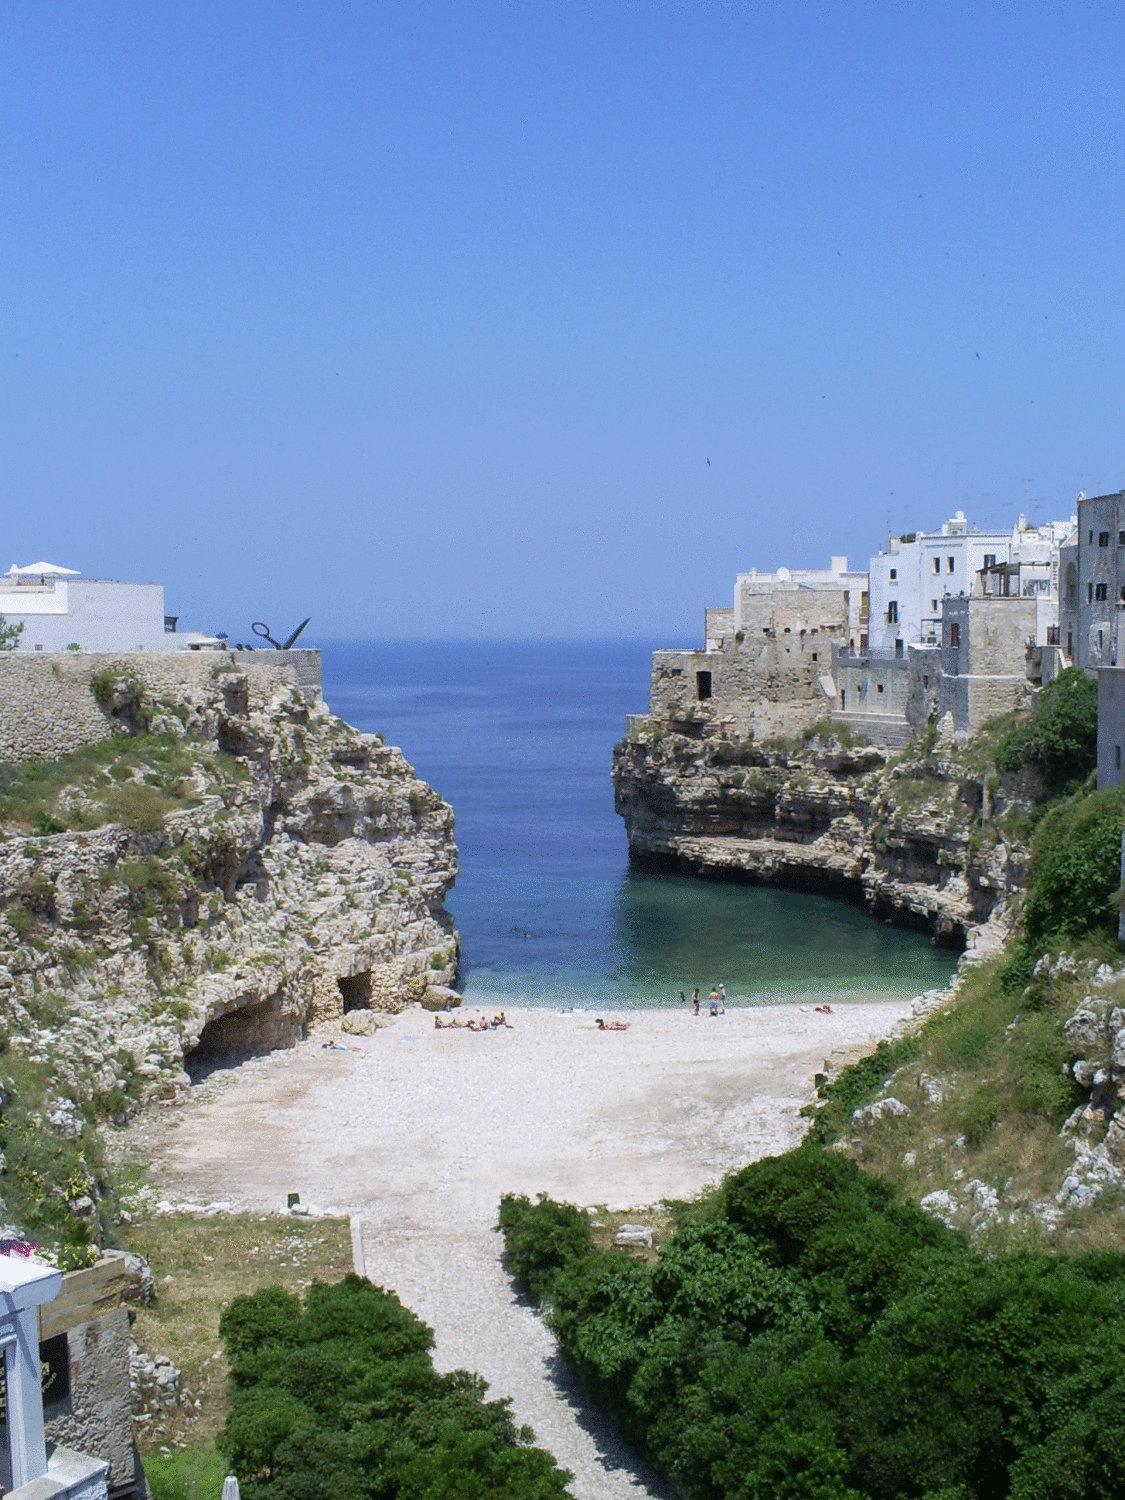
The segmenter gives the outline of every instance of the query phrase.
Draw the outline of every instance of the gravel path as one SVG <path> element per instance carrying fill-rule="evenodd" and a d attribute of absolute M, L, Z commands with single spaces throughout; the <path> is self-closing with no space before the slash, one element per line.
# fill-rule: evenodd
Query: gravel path
<path fill-rule="evenodd" d="M 590 1015 L 530 1010 L 509 1013 L 514 1029 L 481 1035 L 433 1030 L 432 1017 L 412 1010 L 372 1038 L 342 1038 L 349 1051 L 326 1050 L 319 1040 L 221 1071 L 195 1090 L 181 1127 L 147 1124 L 138 1133 L 166 1191 L 177 1199 L 281 1210 L 291 1190 L 305 1203 L 360 1217 L 367 1273 L 393 1290 L 435 1329 L 438 1366 L 478 1370 L 575 1477 L 574 1493 L 583 1500 L 666 1494 L 617 1444 L 613 1434 L 574 1394 L 539 1317 L 516 1298 L 500 1263 L 500 1242 L 493 1230 L 500 1193 L 545 1191 L 578 1203 L 622 1208 L 693 1194 L 738 1164 L 791 1147 L 801 1135 L 798 1114 L 816 1070 L 867 1049 L 908 1013 L 907 1002 L 837 1005 L 827 1017 L 804 1005 L 732 1010 L 717 1020 L 669 1010 L 632 1012 L 624 1034 L 599 1034 Z"/>

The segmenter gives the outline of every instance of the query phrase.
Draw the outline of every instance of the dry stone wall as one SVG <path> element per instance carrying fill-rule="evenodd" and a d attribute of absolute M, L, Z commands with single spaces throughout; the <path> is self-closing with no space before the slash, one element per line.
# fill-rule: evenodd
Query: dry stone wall
<path fill-rule="evenodd" d="M 249 674 L 266 687 L 296 683 L 311 692 L 319 693 L 319 652 L 259 653 L 179 652 L 125 653 L 0 653 L 0 764 L 33 759 L 54 759 L 123 731 L 123 723 L 99 703 L 94 691 L 95 680 L 108 672 L 135 679 L 152 695 L 172 705 L 184 696 L 205 696 L 226 673 Z"/>

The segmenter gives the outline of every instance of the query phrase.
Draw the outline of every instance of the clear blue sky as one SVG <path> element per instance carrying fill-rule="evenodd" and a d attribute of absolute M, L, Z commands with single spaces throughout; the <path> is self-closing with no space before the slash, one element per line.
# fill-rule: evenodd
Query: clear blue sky
<path fill-rule="evenodd" d="M 282 628 L 311 613 L 317 635 L 698 635 L 703 605 L 725 600 L 737 569 L 868 554 L 886 530 L 934 523 L 959 505 L 984 523 L 1069 510 L 1074 494 L 1125 485 L 1122 103 L 1125 33 L 1120 5 L 1015 3 L 541 3 L 537 0 L 183 0 L 7 0 L 0 12 L 2 203 L 0 567 L 45 557 L 97 574 L 164 580 L 170 607 L 198 626 L 243 634 L 254 617 Z"/>

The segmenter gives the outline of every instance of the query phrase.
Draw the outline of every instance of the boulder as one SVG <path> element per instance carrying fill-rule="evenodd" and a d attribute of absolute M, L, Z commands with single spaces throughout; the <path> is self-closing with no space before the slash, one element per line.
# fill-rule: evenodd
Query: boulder
<path fill-rule="evenodd" d="M 653 1248 L 653 1230 L 647 1226 L 631 1224 L 626 1224 L 621 1226 L 614 1237 L 614 1244 L 621 1247 L 640 1248 Z"/>
<path fill-rule="evenodd" d="M 359 1009 L 345 1014 L 340 1021 L 340 1028 L 344 1033 L 354 1036 L 363 1036 L 372 1035 L 378 1030 L 390 1023 L 391 1018 L 383 1013 L 365 1009 Z"/>
<path fill-rule="evenodd" d="M 154 1275 L 148 1261 L 142 1256 L 134 1252 L 125 1252 L 124 1257 L 125 1281 L 123 1296 L 126 1301 L 135 1302 L 146 1306 L 155 1303 L 157 1295 Z"/>
<path fill-rule="evenodd" d="M 442 985 L 431 985 L 426 991 L 421 1000 L 422 1007 L 428 1011 L 438 1012 L 459 1007 L 462 1003 L 462 996 L 452 988 Z"/>

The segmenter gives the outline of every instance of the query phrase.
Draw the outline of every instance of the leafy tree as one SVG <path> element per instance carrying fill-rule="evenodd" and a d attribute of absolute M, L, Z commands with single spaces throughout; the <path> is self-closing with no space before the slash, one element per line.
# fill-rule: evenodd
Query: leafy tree
<path fill-rule="evenodd" d="M 1113 788 L 1072 798 L 1051 809 L 1043 818 L 1034 838 L 1022 924 L 1029 952 L 1040 953 L 1049 946 L 1099 931 L 1110 932 L 1116 918 L 1112 903 L 1120 885 L 1121 838 L 1125 825 L 1125 789 Z"/>
<path fill-rule="evenodd" d="M 1066 668 L 1036 695 L 1029 723 L 1011 731 L 997 748 L 996 763 L 1000 770 L 1015 772 L 1027 766 L 1037 771 L 1051 789 L 1060 790 L 1083 780 L 1097 764 L 1097 684 L 1095 678 L 1076 668 Z"/>

